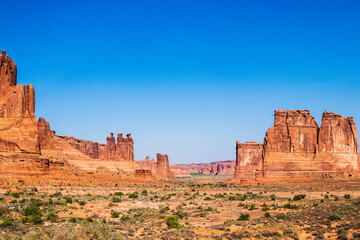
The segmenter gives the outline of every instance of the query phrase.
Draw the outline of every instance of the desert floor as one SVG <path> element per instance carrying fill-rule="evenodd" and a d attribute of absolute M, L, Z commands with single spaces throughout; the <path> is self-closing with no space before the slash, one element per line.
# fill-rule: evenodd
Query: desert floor
<path fill-rule="evenodd" d="M 355 181 L 351 182 L 328 183 L 314 182 L 306 185 L 296 184 L 285 186 L 243 186 L 225 183 L 230 176 L 193 176 L 189 178 L 180 178 L 160 182 L 154 181 L 146 187 L 138 185 L 124 186 L 120 183 L 113 187 L 51 186 L 29 186 L 20 180 L 9 188 L 2 187 L 0 191 L 1 206 L 0 213 L 0 229 L 1 239 L 360 239 L 360 182 Z"/>

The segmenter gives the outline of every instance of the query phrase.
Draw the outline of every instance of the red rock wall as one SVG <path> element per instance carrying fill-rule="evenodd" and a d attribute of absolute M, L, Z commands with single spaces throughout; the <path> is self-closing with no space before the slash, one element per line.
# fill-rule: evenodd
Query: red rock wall
<path fill-rule="evenodd" d="M 262 143 L 251 142 L 241 143 L 238 140 L 236 143 L 236 164 L 234 178 L 236 178 L 243 182 L 250 182 L 255 181 L 256 170 L 260 167 L 262 163 L 263 147 Z"/>
<path fill-rule="evenodd" d="M 100 159 L 104 153 L 105 149 L 105 144 L 100 143 L 86 140 L 77 139 L 71 136 L 57 136 L 63 139 L 73 147 L 79 151 L 94 159 Z"/>
<path fill-rule="evenodd" d="M 19 151 L 31 153 L 40 153 L 38 130 L 38 123 L 35 118 L 35 93 L 34 88 L 30 85 L 26 86 L 22 85 L 17 85 L 17 72 L 16 65 L 6 53 L 4 50 L 0 56 L 0 141 L 0 149 L 8 151 Z M 13 146 L 9 148 L 10 145 Z"/>
<path fill-rule="evenodd" d="M 104 150 L 104 154 L 100 156 L 100 159 L 103 160 L 123 161 L 127 161 L 134 162 L 134 152 L 133 147 L 134 143 L 130 133 L 127 134 L 127 137 L 123 138 L 121 133 L 119 133 L 117 138 L 117 142 L 116 144 L 115 139 L 113 133 L 110 134 L 112 135 L 107 138 L 107 143 Z"/>
<path fill-rule="evenodd" d="M 157 164 L 156 177 L 169 179 L 176 178 L 170 169 L 169 162 L 167 154 L 163 154 L 157 153 Z"/>
<path fill-rule="evenodd" d="M 357 174 L 359 170 L 358 143 L 355 124 L 352 118 L 345 118 L 333 113 L 324 112 L 320 129 L 314 119 L 307 110 L 276 110 L 274 125 L 267 131 L 264 142 L 264 156 L 263 163 L 256 173 L 256 180 L 261 181 L 277 181 L 280 179 L 300 179 L 316 177 L 326 177 L 338 175 L 342 175 Z"/>

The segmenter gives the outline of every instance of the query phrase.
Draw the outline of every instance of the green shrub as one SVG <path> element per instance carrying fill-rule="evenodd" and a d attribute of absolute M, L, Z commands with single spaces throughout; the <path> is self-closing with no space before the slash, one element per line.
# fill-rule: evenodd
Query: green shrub
<path fill-rule="evenodd" d="M 335 214 L 332 215 L 328 218 L 332 221 L 340 221 L 341 219 L 341 217 L 339 215 Z"/>
<path fill-rule="evenodd" d="M 130 220 L 130 219 L 129 215 L 121 215 L 123 216 L 119 219 L 122 221 Z"/>
<path fill-rule="evenodd" d="M 79 201 L 79 205 L 82 206 L 83 206 L 87 203 L 84 201 Z"/>
<path fill-rule="evenodd" d="M 75 217 L 70 217 L 68 220 L 69 223 L 76 223 L 77 222 L 77 218 Z"/>
<path fill-rule="evenodd" d="M 289 209 L 298 209 L 298 206 L 296 204 L 286 203 L 284 206 L 284 208 Z"/>
<path fill-rule="evenodd" d="M 56 213 L 50 212 L 46 215 L 46 220 L 52 222 L 56 222 L 57 219 L 59 219 L 59 217 Z"/>
<path fill-rule="evenodd" d="M 351 195 L 349 194 L 345 194 L 344 197 L 346 199 L 350 199 L 351 197 Z"/>
<path fill-rule="evenodd" d="M 122 201 L 121 198 L 115 197 L 113 197 L 112 200 L 112 202 L 117 203 Z"/>
<path fill-rule="evenodd" d="M 272 218 L 271 214 L 268 212 L 266 212 L 264 216 L 266 218 Z"/>
<path fill-rule="evenodd" d="M 115 192 L 114 195 L 119 196 L 123 196 L 125 194 L 122 192 Z"/>
<path fill-rule="evenodd" d="M 20 194 L 22 193 L 19 192 L 14 193 L 10 194 L 12 195 L 12 197 L 16 198 L 20 198 Z"/>
<path fill-rule="evenodd" d="M 250 215 L 249 214 L 245 214 L 241 213 L 241 214 L 238 219 L 238 220 L 242 221 L 246 221 L 250 219 Z"/>
<path fill-rule="evenodd" d="M 35 225 L 41 224 L 43 222 L 43 218 L 42 220 L 41 215 L 31 215 L 30 218 L 31 223 Z"/>
<path fill-rule="evenodd" d="M 10 203 L 13 204 L 17 203 L 17 200 L 15 199 L 13 200 L 11 200 Z"/>
<path fill-rule="evenodd" d="M 250 208 L 248 209 L 250 210 L 254 210 L 256 205 L 255 204 L 251 204 Z"/>
<path fill-rule="evenodd" d="M 171 215 L 166 218 L 166 223 L 169 228 L 181 228 L 185 226 L 183 224 L 182 226 L 179 222 L 179 218 L 180 217 Z"/>
<path fill-rule="evenodd" d="M 141 195 L 146 196 L 148 195 L 148 191 L 147 190 L 143 190 L 141 193 Z"/>
<path fill-rule="evenodd" d="M 65 202 L 68 203 L 72 204 L 72 198 L 70 197 L 66 197 Z"/>
<path fill-rule="evenodd" d="M 87 217 L 86 220 L 88 222 L 93 222 L 93 218 L 91 217 Z"/>
<path fill-rule="evenodd" d="M 23 212 L 24 216 L 39 215 L 41 216 L 42 214 L 40 208 L 37 206 L 27 206 L 29 207 L 25 207 L 23 210 Z"/>
<path fill-rule="evenodd" d="M 136 192 L 132 192 L 134 193 L 129 194 L 129 198 L 135 198 L 133 199 L 138 198 L 138 193 Z"/>
<path fill-rule="evenodd" d="M 298 201 L 304 199 L 306 196 L 306 194 L 298 194 L 300 195 L 295 195 L 293 198 L 294 201 Z"/>
<path fill-rule="evenodd" d="M 114 218 L 119 218 L 120 213 L 116 211 L 112 210 L 111 211 L 111 217 Z"/>
<path fill-rule="evenodd" d="M 289 216 L 283 213 L 280 213 L 276 215 L 276 218 L 279 219 L 289 219 Z"/>

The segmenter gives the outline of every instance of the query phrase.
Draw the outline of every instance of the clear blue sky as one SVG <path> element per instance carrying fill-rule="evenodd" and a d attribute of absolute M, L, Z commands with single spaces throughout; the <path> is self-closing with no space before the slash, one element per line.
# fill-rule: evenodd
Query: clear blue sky
<path fill-rule="evenodd" d="M 0 46 L 18 65 L 18 84 L 33 84 L 36 90 L 36 116 L 45 118 L 59 135 L 71 135 L 78 138 L 104 142 L 110 132 L 132 132 L 135 143 L 135 159 L 143 159 L 147 155 L 154 157 L 157 152 L 169 154 L 170 163 L 208 162 L 235 158 L 235 141 L 252 140 L 262 142 L 266 131 L 273 123 L 273 110 L 278 109 L 309 109 L 317 121 L 321 123 L 321 114 L 325 109 L 347 116 L 353 116 L 360 127 L 360 1 L 295 1 L 232 1 L 222 0 L 136 1 L 32 1 L 2 1 Z"/>

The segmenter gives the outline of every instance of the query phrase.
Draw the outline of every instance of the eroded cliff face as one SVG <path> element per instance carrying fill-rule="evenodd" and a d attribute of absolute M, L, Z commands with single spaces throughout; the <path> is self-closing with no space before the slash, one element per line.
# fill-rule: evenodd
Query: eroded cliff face
<path fill-rule="evenodd" d="M 4 50 L 0 56 L 0 151 L 11 152 L 41 153 L 40 152 L 38 133 L 38 123 L 35 117 L 35 93 L 34 88 L 30 85 L 25 86 L 23 85 L 17 85 L 17 70 L 16 65 L 6 53 Z"/>
<path fill-rule="evenodd" d="M 127 161 L 134 162 L 134 142 L 132 138 L 130 133 L 129 132 L 125 138 L 124 138 L 121 133 L 118 134 L 117 139 L 117 143 L 115 142 L 115 138 L 113 133 L 111 133 L 111 134 L 107 139 L 107 143 L 104 149 L 104 154 L 100 155 L 100 159 L 102 160 L 123 161 Z"/>
<path fill-rule="evenodd" d="M 339 115 L 325 111 L 322 118 L 322 123 L 320 129 L 308 110 L 276 110 L 274 125 L 267 131 L 264 142 L 264 147 L 263 162 L 258 170 L 256 174 L 256 180 L 261 181 L 272 181 L 278 179 L 298 179 L 322 177 L 345 176 L 351 174 L 357 174 L 359 170 L 358 142 L 355 124 L 352 118 L 345 118 Z"/>
<path fill-rule="evenodd" d="M 63 139 L 73 147 L 91 158 L 95 159 L 99 159 L 103 156 L 105 149 L 105 144 L 100 143 L 87 140 L 78 139 L 74 137 L 70 136 L 57 136 Z"/>
<path fill-rule="evenodd" d="M 263 148 L 263 144 L 250 141 L 241 144 L 238 140 L 236 143 L 236 162 L 234 178 L 238 179 L 242 183 L 252 182 L 256 180 L 255 179 L 256 170 L 261 166 L 262 162 Z"/>
<path fill-rule="evenodd" d="M 156 177 L 161 178 L 171 179 L 175 177 L 173 173 L 170 169 L 169 162 L 167 154 L 163 154 L 157 153 L 157 164 Z"/>
<path fill-rule="evenodd" d="M 348 175 L 357 174 L 359 173 L 360 169 L 358 150 L 359 145 L 358 142 L 357 132 L 353 118 L 354 117 L 349 117 L 345 118 L 340 115 L 325 111 L 322 117 L 322 123 L 319 131 L 318 142 L 318 149 L 315 160 L 320 164 L 322 169 L 329 170 L 331 176 L 331 173 Z"/>

